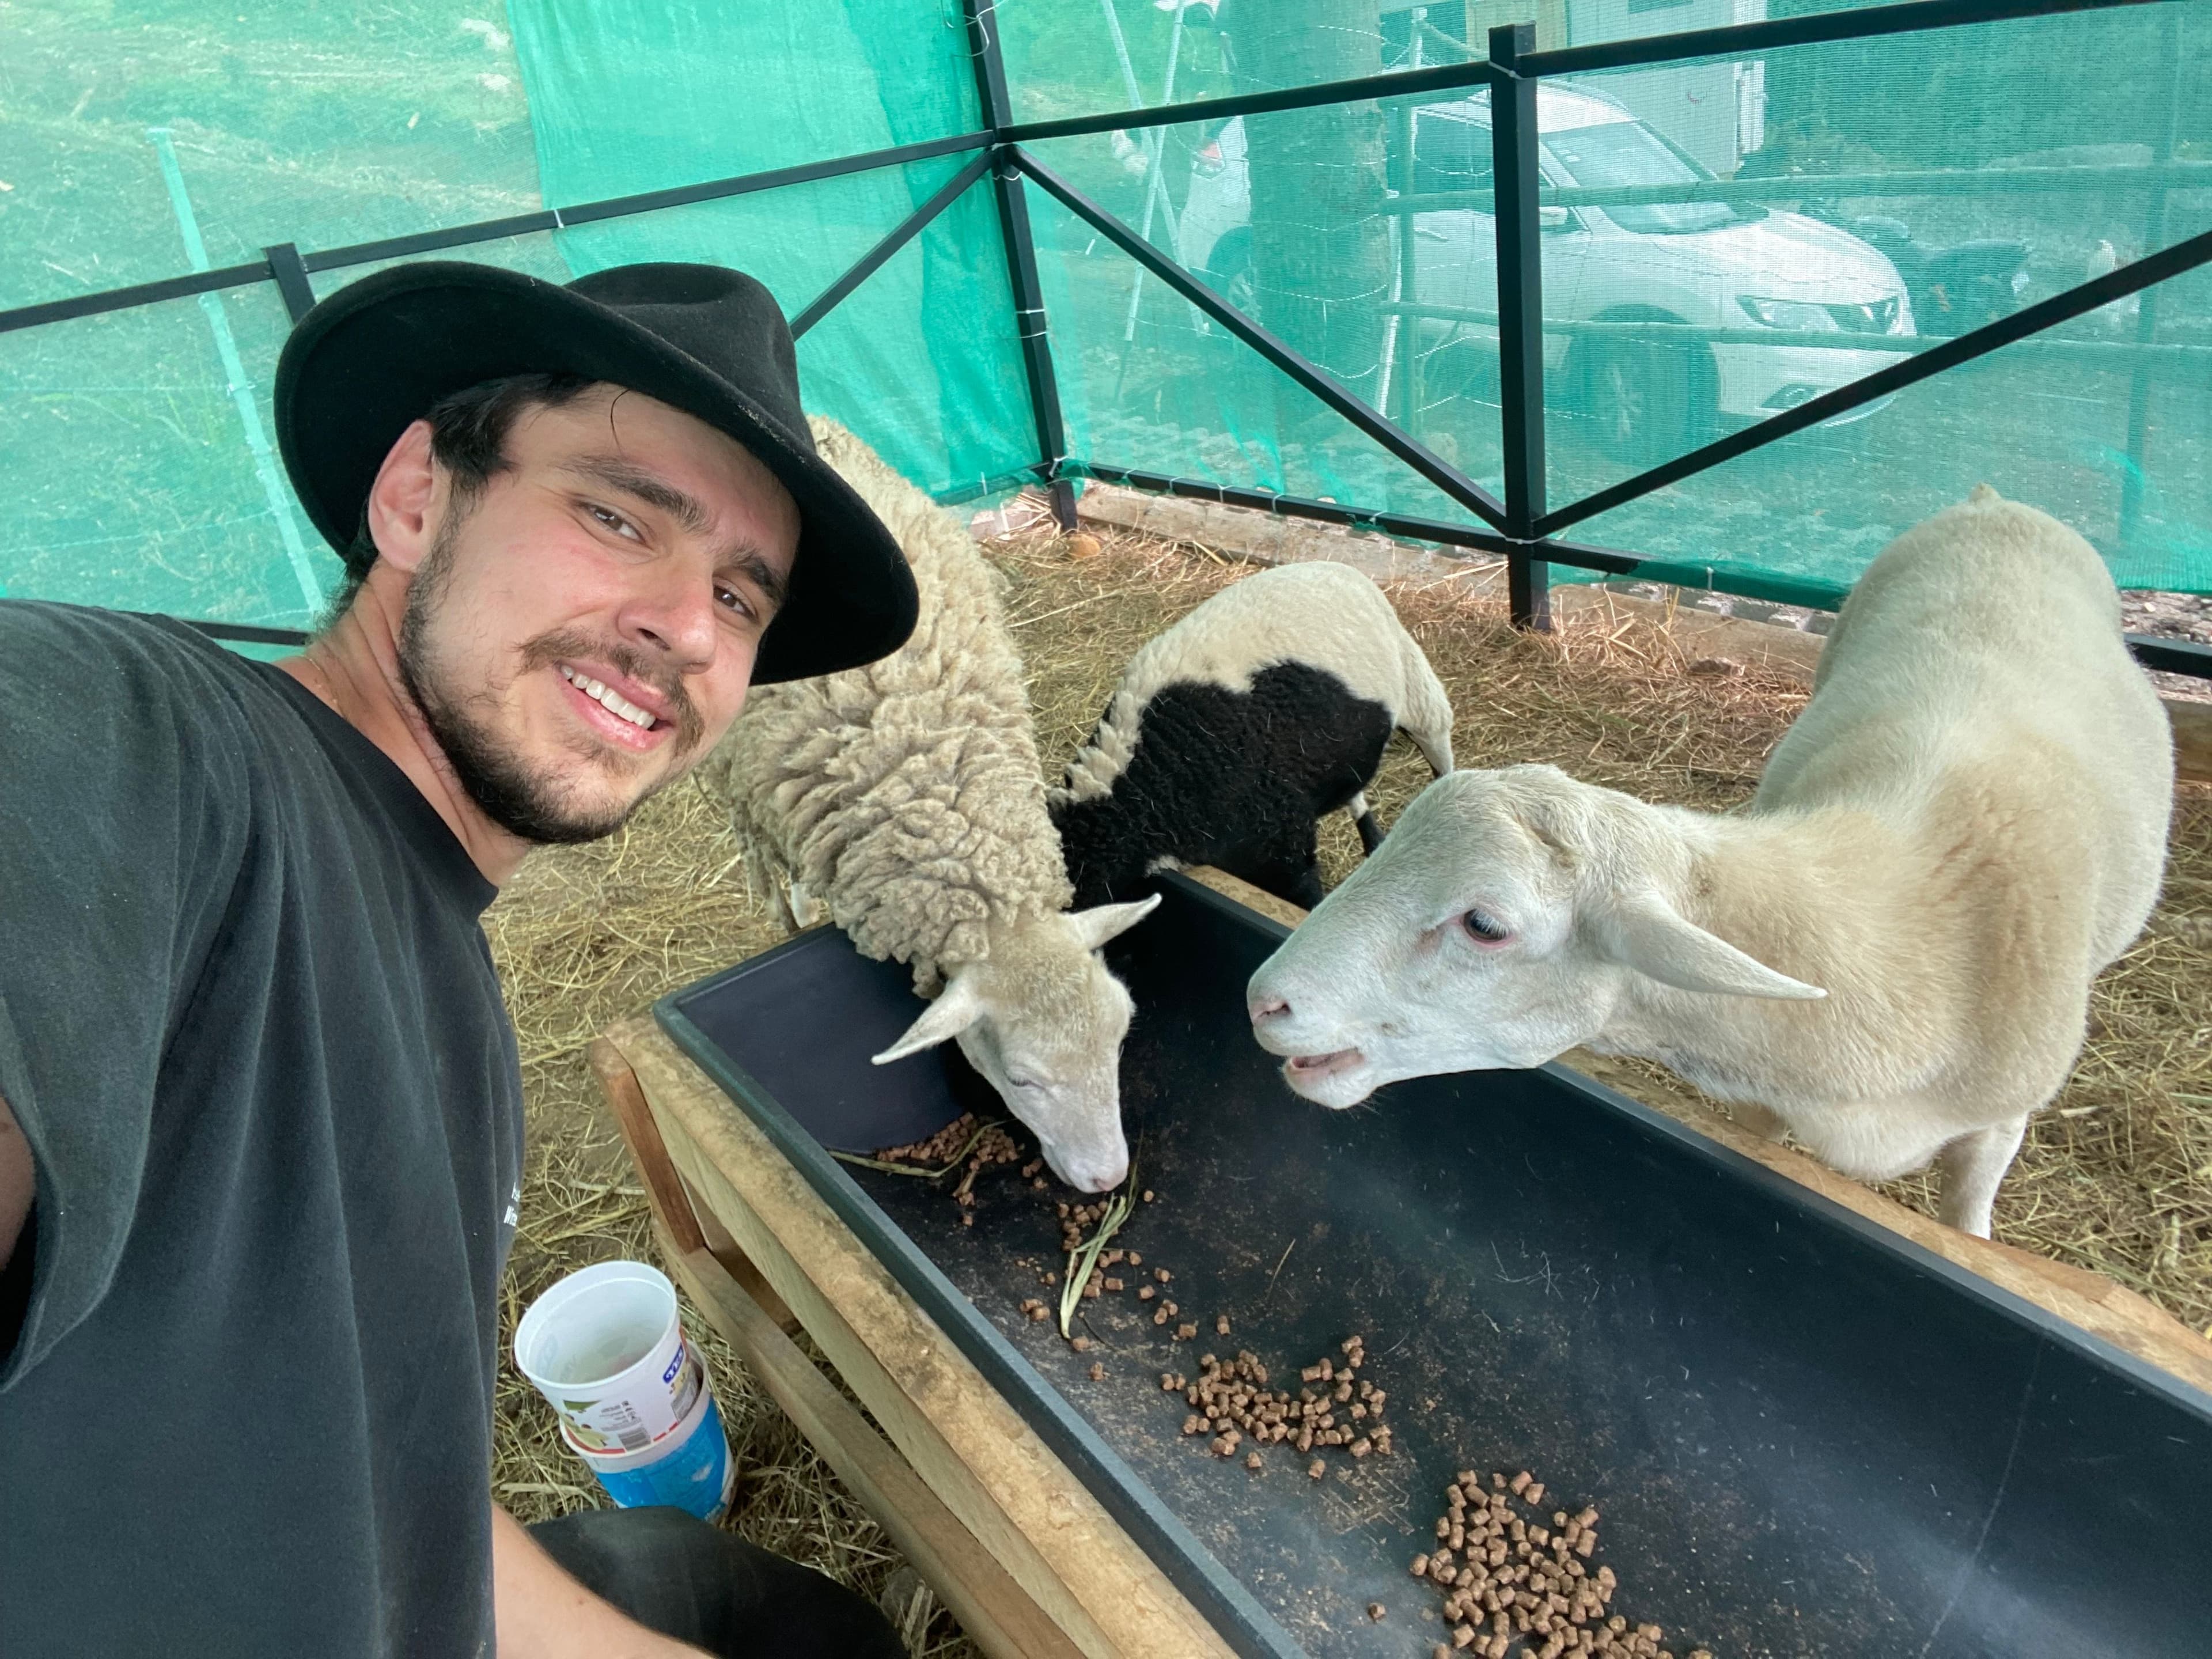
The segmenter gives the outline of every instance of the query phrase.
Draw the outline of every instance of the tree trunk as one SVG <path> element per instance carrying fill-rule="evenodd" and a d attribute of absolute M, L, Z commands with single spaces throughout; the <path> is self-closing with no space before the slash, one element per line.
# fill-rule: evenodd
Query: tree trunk
<path fill-rule="evenodd" d="M 1393 255 L 1385 204 L 1385 125 L 1380 106 L 1368 100 L 1247 118 L 1254 287 L 1261 321 L 1358 395 L 1373 403 L 1380 379 L 1383 318 L 1377 306 L 1389 299 Z M 1236 0 L 1231 40 L 1238 80 L 1247 91 L 1303 85 L 1375 73 L 1382 67 L 1378 0 Z M 1295 392 L 1279 407 L 1312 407 Z"/>

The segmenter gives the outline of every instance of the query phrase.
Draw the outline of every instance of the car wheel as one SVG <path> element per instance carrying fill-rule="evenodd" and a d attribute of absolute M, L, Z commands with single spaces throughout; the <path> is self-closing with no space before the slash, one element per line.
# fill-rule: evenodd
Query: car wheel
<path fill-rule="evenodd" d="M 1638 467 L 1655 465 L 1696 447 L 1711 434 L 1713 427 L 1711 376 L 1699 353 L 1654 342 L 1630 340 L 1597 344 L 1588 357 L 1578 380 L 1585 411 L 1593 421 L 1600 446 L 1615 459 Z"/>
<path fill-rule="evenodd" d="M 1202 274 L 1206 282 L 1243 315 L 1256 318 L 1256 297 L 1250 255 L 1249 232 L 1239 228 L 1224 235 L 1212 251 L 1208 266 Z"/>
<path fill-rule="evenodd" d="M 1227 274 L 1222 284 L 1224 296 L 1234 308 L 1247 317 L 1256 317 L 1256 292 L 1249 257 L 1241 261 L 1234 270 Z"/>

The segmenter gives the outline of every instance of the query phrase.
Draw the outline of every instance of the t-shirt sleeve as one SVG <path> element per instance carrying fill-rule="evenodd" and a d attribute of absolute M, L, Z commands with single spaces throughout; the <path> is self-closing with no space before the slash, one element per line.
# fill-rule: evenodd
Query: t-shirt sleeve
<path fill-rule="evenodd" d="M 159 623 L 64 607 L 0 601 L 0 1091 L 31 1146 L 36 1176 L 33 1286 L 12 1352 L 0 1358 L 0 1390 L 28 1370 L 100 1303 L 127 1239 L 143 1180 L 158 1073 L 172 1024 L 233 882 L 244 756 L 234 752 L 234 709 L 204 648 Z"/>

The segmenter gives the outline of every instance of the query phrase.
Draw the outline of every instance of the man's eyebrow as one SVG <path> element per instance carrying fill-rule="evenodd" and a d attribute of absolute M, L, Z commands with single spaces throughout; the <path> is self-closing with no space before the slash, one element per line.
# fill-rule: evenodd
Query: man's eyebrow
<path fill-rule="evenodd" d="M 781 610 L 788 592 L 788 579 L 760 554 L 750 549 L 742 549 L 726 562 L 728 566 L 743 574 L 761 591 L 772 610 Z"/>
<path fill-rule="evenodd" d="M 696 498 L 623 457 L 601 454 L 584 454 L 562 462 L 559 469 L 622 492 L 674 518 L 681 527 L 694 534 L 704 534 L 712 526 L 712 514 Z"/>

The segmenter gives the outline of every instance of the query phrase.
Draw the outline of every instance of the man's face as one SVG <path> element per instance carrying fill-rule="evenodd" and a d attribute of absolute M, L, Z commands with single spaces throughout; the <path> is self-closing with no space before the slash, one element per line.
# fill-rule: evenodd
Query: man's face
<path fill-rule="evenodd" d="M 759 643 L 787 584 L 799 534 L 799 510 L 784 488 L 743 446 L 698 420 L 640 394 L 605 386 L 560 408 L 532 410 L 517 418 L 504 448 L 508 465 L 459 513 L 445 490 L 433 544 L 414 574 L 399 639 L 400 672 L 465 791 L 494 823 L 533 844 L 586 841 L 612 833 L 643 800 L 708 752 L 741 708 Z"/>

